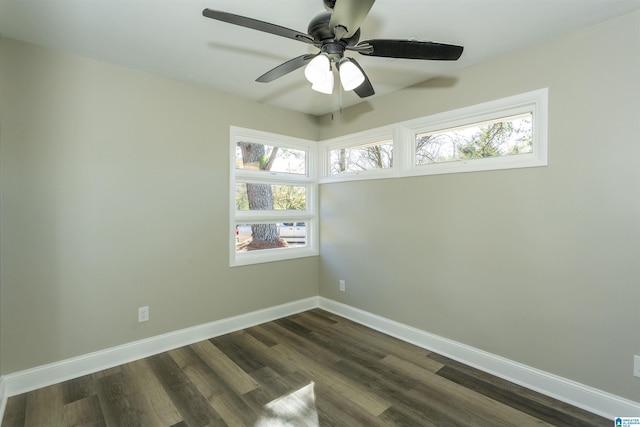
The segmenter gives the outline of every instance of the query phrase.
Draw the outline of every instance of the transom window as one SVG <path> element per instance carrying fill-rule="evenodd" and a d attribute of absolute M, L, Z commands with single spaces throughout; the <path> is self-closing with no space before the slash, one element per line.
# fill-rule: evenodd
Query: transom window
<path fill-rule="evenodd" d="M 438 114 L 320 142 L 322 161 L 322 173 L 320 183 L 355 180 L 466 172 L 543 166 L 547 164 L 547 115 L 548 89 L 542 89 Z"/>
<path fill-rule="evenodd" d="M 377 142 L 351 147 L 343 147 L 330 150 L 330 174 L 333 175 L 349 172 L 359 172 L 368 170 L 392 168 L 393 164 L 393 140 Z"/>
<path fill-rule="evenodd" d="M 437 163 L 450 162 L 533 153 L 532 130 L 532 112 L 519 115 L 496 119 L 481 123 L 475 123 L 455 128 L 416 134 L 415 145 L 415 159 L 416 165 L 425 165 Z"/>
<path fill-rule="evenodd" d="M 322 158 L 322 182 L 358 179 L 372 179 L 392 176 L 394 168 L 394 157 L 395 141 L 392 128 L 383 127 L 352 135 L 337 138 L 320 143 Z"/>
<path fill-rule="evenodd" d="M 404 134 L 408 134 L 408 144 L 407 157 L 401 175 L 423 175 L 544 166 L 547 162 L 547 89 L 543 89 L 422 118 L 401 124 Z"/>

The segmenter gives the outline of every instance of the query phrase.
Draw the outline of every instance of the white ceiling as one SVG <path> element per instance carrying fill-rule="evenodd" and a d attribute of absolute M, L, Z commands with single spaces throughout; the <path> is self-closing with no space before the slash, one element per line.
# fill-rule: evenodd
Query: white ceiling
<path fill-rule="evenodd" d="M 216 9 L 270 22 L 306 33 L 309 20 L 325 9 L 321 0 L 42 0 L 0 0 L 0 35 L 9 37 L 201 85 L 264 103 L 315 115 L 319 115 L 362 102 L 353 92 L 340 93 L 337 83 L 333 95 L 325 95 L 312 91 L 301 68 L 271 83 L 256 83 L 255 78 L 283 62 L 301 54 L 318 52 L 314 47 L 300 42 L 205 18 L 200 14 L 204 8 Z M 361 40 L 377 38 L 409 38 L 463 45 L 466 49 L 458 62 L 443 61 L 393 60 L 387 58 L 367 57 L 351 52 L 368 74 L 378 96 L 442 75 L 640 8 L 640 0 L 377 0 L 362 27 Z"/>

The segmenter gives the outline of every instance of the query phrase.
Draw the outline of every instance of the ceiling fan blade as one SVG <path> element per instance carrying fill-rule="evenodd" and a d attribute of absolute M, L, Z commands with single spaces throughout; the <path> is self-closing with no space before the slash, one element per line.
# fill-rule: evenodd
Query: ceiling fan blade
<path fill-rule="evenodd" d="M 350 61 L 361 71 L 365 78 L 364 82 L 361 85 L 354 89 L 354 92 L 361 98 L 369 97 L 375 94 L 373 87 L 368 77 L 363 69 L 355 59 L 349 58 Z"/>
<path fill-rule="evenodd" d="M 353 36 L 357 31 L 369 12 L 375 1 L 376 0 L 336 0 L 329 25 L 330 28 L 334 31 L 335 39 L 339 40 Z"/>
<path fill-rule="evenodd" d="M 311 60 L 321 53 L 316 54 L 306 54 L 292 59 L 274 68 L 256 79 L 257 82 L 267 83 L 279 78 L 287 74 L 300 68 L 305 65 Z"/>
<path fill-rule="evenodd" d="M 226 12 L 209 9 L 204 9 L 202 13 L 205 17 L 252 29 L 300 41 L 311 44 L 315 44 L 315 42 L 311 36 L 307 34 L 281 26 L 258 20 Z"/>
<path fill-rule="evenodd" d="M 359 48 L 367 45 L 371 46 L 370 51 L 364 50 L 356 50 L 361 54 L 369 56 L 429 60 L 458 60 L 463 51 L 463 47 L 461 46 L 431 42 L 427 42 L 408 40 L 380 39 L 374 39 L 361 42 L 356 46 Z"/>

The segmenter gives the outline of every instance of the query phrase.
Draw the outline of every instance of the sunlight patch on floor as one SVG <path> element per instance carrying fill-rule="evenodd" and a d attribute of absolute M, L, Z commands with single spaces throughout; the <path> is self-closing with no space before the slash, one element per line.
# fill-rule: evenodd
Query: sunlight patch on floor
<path fill-rule="evenodd" d="M 272 427 L 295 426 L 300 426 L 319 427 L 318 415 L 315 404 L 315 397 L 314 384 L 312 381 L 310 384 L 302 388 L 287 395 L 278 398 L 270 402 L 264 406 L 264 412 L 256 423 L 254 427 Z"/>

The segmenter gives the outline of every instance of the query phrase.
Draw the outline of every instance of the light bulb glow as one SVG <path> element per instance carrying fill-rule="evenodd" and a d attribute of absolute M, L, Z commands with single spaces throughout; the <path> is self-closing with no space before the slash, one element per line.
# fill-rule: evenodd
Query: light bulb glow
<path fill-rule="evenodd" d="M 333 74 L 330 70 L 323 81 L 319 83 L 315 83 L 312 85 L 312 89 L 319 92 L 327 94 L 332 94 L 334 83 L 334 78 Z"/>
<path fill-rule="evenodd" d="M 310 61 L 306 67 L 304 72 L 307 79 L 312 85 L 321 84 L 326 80 L 327 76 L 330 72 L 331 68 L 329 57 L 323 54 L 320 54 Z"/>
<path fill-rule="evenodd" d="M 365 77 L 361 70 L 353 63 L 345 57 L 339 65 L 340 80 L 345 91 L 349 91 L 354 89 L 358 87 L 365 81 Z"/>

